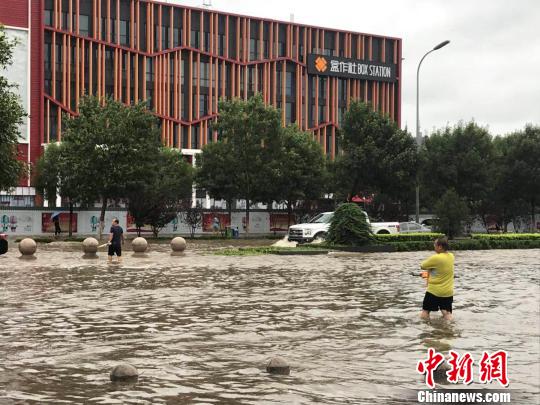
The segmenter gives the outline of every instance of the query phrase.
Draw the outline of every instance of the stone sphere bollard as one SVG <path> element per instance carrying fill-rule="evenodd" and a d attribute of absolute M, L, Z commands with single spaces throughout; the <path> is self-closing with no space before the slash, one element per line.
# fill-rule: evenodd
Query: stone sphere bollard
<path fill-rule="evenodd" d="M 115 366 L 110 373 L 110 377 L 111 381 L 115 382 L 119 381 L 120 382 L 135 382 L 138 378 L 138 372 L 136 368 L 132 365 L 127 363 L 123 363 Z"/>
<path fill-rule="evenodd" d="M 445 385 L 449 384 L 449 382 L 447 378 L 447 371 L 450 371 L 450 366 L 446 363 L 448 362 L 443 362 L 435 369 L 433 373 L 434 381 L 439 384 Z"/>
<path fill-rule="evenodd" d="M 145 253 L 148 247 L 148 244 L 145 238 L 141 237 L 136 237 L 132 242 L 132 247 L 134 254 L 134 256 L 145 256 Z"/>
<path fill-rule="evenodd" d="M 35 253 L 37 249 L 37 245 L 35 241 L 33 239 L 29 238 L 25 238 L 20 242 L 19 243 L 18 247 L 21 254 L 21 259 L 35 259 L 34 253 Z"/>
<path fill-rule="evenodd" d="M 290 367 L 286 360 L 280 357 L 275 357 L 271 359 L 270 360 L 266 367 L 267 372 L 271 374 L 285 375 L 289 375 L 290 373 Z"/>
<path fill-rule="evenodd" d="M 82 246 L 84 254 L 83 257 L 85 259 L 89 259 L 98 258 L 97 253 L 99 243 L 96 239 L 92 237 L 88 237 L 82 242 Z"/>
<path fill-rule="evenodd" d="M 180 237 L 176 237 L 172 239 L 171 244 L 172 253 L 171 254 L 172 256 L 176 256 L 183 255 L 183 253 L 186 248 L 187 244 L 184 238 Z"/>

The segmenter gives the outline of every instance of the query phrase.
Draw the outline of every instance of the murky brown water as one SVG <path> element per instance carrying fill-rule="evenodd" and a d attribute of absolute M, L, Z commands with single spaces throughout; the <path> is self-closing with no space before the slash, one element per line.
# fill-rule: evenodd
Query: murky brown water
<path fill-rule="evenodd" d="M 479 360 L 482 351 L 508 350 L 510 387 L 526 392 L 519 403 L 538 403 L 540 342 L 540 250 L 456 252 L 455 323 L 448 325 L 436 320 L 428 324 L 417 319 L 425 287 L 421 279 L 410 275 L 429 252 L 377 254 L 349 257 L 315 256 L 280 256 L 224 257 L 200 254 L 211 244 L 206 242 L 181 257 L 169 257 L 167 245 L 156 246 L 146 259 L 133 258 L 128 253 L 122 266 L 108 266 L 102 257 L 98 262 L 79 259 L 81 253 L 59 245 L 40 246 L 37 261 L 19 261 L 14 249 L 0 259 L 0 403 L 140 403 L 180 403 L 379 404 L 402 403 L 411 390 L 425 388 L 415 370 L 416 362 L 425 357 L 426 347 L 472 353 Z M 137 384 L 117 385 L 110 383 L 108 373 L 116 363 L 126 361 L 135 365 L 142 374 Z M 270 376 L 263 370 L 267 359 L 279 354 L 291 362 L 291 376 Z"/>

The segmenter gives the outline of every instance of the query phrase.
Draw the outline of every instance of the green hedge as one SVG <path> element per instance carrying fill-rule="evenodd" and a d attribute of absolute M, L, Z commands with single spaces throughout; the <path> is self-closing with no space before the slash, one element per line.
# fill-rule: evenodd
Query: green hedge
<path fill-rule="evenodd" d="M 486 240 L 540 240 L 540 233 L 507 233 L 505 234 L 472 234 L 471 236 L 473 239 Z"/>
<path fill-rule="evenodd" d="M 450 250 L 478 250 L 501 249 L 527 249 L 540 248 L 540 239 L 532 240 L 525 240 L 515 239 L 506 240 L 502 239 L 498 240 L 476 239 L 465 239 L 459 240 L 450 241 Z M 410 241 L 408 242 L 403 242 L 395 243 L 396 249 L 398 251 L 410 251 L 433 250 L 433 243 L 429 241 Z"/>
<path fill-rule="evenodd" d="M 440 233 L 405 233 L 403 234 L 388 234 L 376 235 L 376 239 L 381 242 L 386 243 L 400 242 L 417 241 L 428 241 L 432 242 L 440 236 L 444 235 Z"/>

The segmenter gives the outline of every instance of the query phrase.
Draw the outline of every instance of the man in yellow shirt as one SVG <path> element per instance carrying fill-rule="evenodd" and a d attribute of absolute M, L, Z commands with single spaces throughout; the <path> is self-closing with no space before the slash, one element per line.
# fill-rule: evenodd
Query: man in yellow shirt
<path fill-rule="evenodd" d="M 439 237 L 434 242 L 434 249 L 436 253 L 421 263 L 421 269 L 428 271 L 427 284 L 427 288 L 423 303 L 421 317 L 424 319 L 429 319 L 431 311 L 436 311 L 441 310 L 444 319 L 452 321 L 453 286 L 454 288 L 454 255 L 448 252 L 449 246 L 447 237 Z"/>

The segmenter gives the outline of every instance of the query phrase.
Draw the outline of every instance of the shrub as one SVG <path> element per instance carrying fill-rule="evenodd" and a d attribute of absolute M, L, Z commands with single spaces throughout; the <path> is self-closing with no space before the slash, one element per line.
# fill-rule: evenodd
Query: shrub
<path fill-rule="evenodd" d="M 327 242 L 333 244 L 352 246 L 362 246 L 368 244 L 373 241 L 373 235 L 367 222 L 366 217 L 362 210 L 354 203 L 349 203 L 341 205 L 335 212 L 328 231 Z"/>
<path fill-rule="evenodd" d="M 389 243 L 411 241 L 433 241 L 440 236 L 444 235 L 440 233 L 409 233 L 407 234 L 384 234 L 375 236 L 376 240 L 385 243 Z"/>
<path fill-rule="evenodd" d="M 508 233 L 506 234 L 473 234 L 470 236 L 474 239 L 495 240 L 540 240 L 540 233 Z"/>
<path fill-rule="evenodd" d="M 449 236 L 450 239 L 461 234 L 462 228 L 462 223 L 467 220 L 469 213 L 467 205 L 452 188 L 445 193 L 437 203 L 435 207 L 435 213 L 438 218 L 435 224 L 435 229 Z"/>
<path fill-rule="evenodd" d="M 463 239 L 450 241 L 450 251 L 469 250 L 509 249 L 527 249 L 540 248 L 540 239 L 533 240 L 513 239 L 496 239 L 492 240 L 484 239 Z M 401 242 L 393 244 L 396 248 L 397 251 L 410 251 L 433 250 L 433 244 L 428 241 L 409 241 L 407 242 Z"/>

